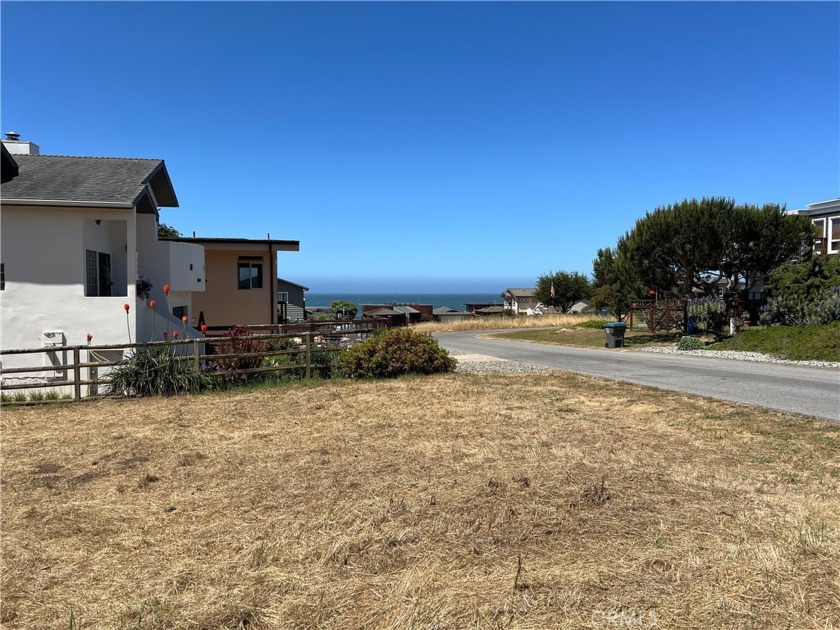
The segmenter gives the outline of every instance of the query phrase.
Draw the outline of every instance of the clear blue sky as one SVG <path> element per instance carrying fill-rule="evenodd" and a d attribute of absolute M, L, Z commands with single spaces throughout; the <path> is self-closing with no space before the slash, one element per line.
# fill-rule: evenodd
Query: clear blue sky
<path fill-rule="evenodd" d="M 532 286 L 539 275 L 554 269 L 589 273 L 597 248 L 611 245 L 648 210 L 692 196 L 729 196 L 740 202 L 786 204 L 789 210 L 840 195 L 840 6 L 837 2 L 651 3 L 268 3 L 25 3 L 4 1 L 2 8 L 2 131 L 15 130 L 50 154 L 165 158 L 181 207 L 162 210 L 161 219 L 186 234 L 300 240 L 301 252 L 280 254 L 280 275 L 310 287 L 312 291 L 500 291 L 509 286 Z"/>

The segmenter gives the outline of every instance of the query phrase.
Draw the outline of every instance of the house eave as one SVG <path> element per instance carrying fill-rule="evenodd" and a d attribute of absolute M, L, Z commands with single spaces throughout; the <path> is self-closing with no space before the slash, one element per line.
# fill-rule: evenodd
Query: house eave
<path fill-rule="evenodd" d="M 73 201 L 63 200 L 14 199 L 7 198 L 3 198 L 0 205 L 9 206 L 15 205 L 24 206 L 68 207 L 81 207 L 102 208 L 125 209 L 131 209 L 135 207 L 132 203 L 122 202 Z"/>

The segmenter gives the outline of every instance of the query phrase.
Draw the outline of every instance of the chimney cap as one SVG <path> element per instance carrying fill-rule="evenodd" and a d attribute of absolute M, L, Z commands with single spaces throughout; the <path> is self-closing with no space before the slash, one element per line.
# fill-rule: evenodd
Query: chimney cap
<path fill-rule="evenodd" d="M 21 135 L 14 131 L 9 131 L 7 132 L 6 133 L 6 140 L 13 141 L 19 141 Z"/>

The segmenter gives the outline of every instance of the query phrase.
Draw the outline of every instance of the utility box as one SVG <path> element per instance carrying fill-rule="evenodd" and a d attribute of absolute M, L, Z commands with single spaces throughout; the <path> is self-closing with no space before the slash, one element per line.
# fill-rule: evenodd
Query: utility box
<path fill-rule="evenodd" d="M 622 322 L 617 322 L 613 323 L 604 324 L 604 329 L 606 333 L 606 340 L 605 347 L 610 348 L 619 348 L 624 346 L 624 340 L 626 329 L 626 324 Z"/>
<path fill-rule="evenodd" d="M 56 350 L 45 353 L 45 367 L 54 367 L 65 366 L 67 363 L 67 354 L 66 350 L 59 350 L 66 345 L 66 340 L 63 331 L 47 331 L 43 333 L 43 339 L 42 344 L 44 348 L 56 348 Z M 61 370 L 52 370 L 47 373 L 47 378 L 57 380 L 67 380 L 67 372 L 65 368 Z"/>

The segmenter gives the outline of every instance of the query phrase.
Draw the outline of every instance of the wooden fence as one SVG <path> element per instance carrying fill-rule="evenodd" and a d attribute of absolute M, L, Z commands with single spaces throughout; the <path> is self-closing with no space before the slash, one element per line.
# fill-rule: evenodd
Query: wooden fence
<path fill-rule="evenodd" d="M 111 384 L 107 374 L 100 375 L 100 370 L 117 365 L 134 352 L 156 348 L 167 348 L 186 361 L 193 361 L 197 369 L 210 378 L 228 379 L 250 374 L 299 370 L 307 379 L 312 378 L 314 353 L 337 353 L 347 347 L 362 340 L 385 325 L 357 320 L 312 323 L 308 325 L 250 326 L 258 332 L 267 328 L 270 333 L 236 337 L 225 336 L 223 332 L 214 331 L 203 338 L 142 343 L 68 346 L 0 350 L 0 357 L 46 355 L 42 364 L 19 367 L 3 367 L 0 371 L 4 404 L 41 402 L 46 403 L 70 399 L 79 401 L 86 397 L 100 396 L 99 388 Z M 40 389 L 62 390 L 62 395 L 52 397 L 36 396 L 37 400 L 25 400 L 9 395 L 9 391 L 27 391 Z M 264 366 L 265 358 L 291 356 L 292 362 Z M 6 382 L 9 376 L 26 378 L 26 374 L 37 375 L 22 382 Z M 109 360 L 104 354 L 119 355 L 119 359 Z M 230 351 L 246 345 L 249 351 Z M 83 395 L 83 387 L 88 387 L 87 395 Z M 256 363 L 257 367 L 240 367 Z"/>
<path fill-rule="evenodd" d="M 632 330 L 634 326 L 634 313 L 640 313 L 646 321 L 649 332 L 653 334 L 658 329 L 670 333 L 672 328 L 683 331 L 685 324 L 687 303 L 684 299 L 668 302 L 651 299 L 632 300 L 629 312 L 629 326 Z"/>

